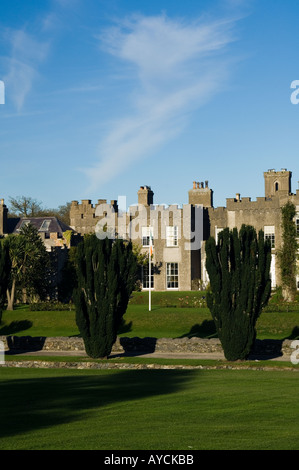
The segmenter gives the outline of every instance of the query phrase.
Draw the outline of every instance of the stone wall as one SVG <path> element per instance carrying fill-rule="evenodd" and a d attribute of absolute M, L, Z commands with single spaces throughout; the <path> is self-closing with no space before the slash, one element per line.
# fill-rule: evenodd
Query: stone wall
<path fill-rule="evenodd" d="M 214 338 L 210 339 L 194 338 L 179 338 L 175 339 L 167 338 L 138 338 L 118 337 L 116 342 L 113 347 L 112 354 L 131 354 L 160 353 L 179 354 L 177 353 L 195 354 L 224 353 L 219 339 Z M 24 336 L 26 337 L 8 336 L 0 336 L 0 340 L 4 343 L 5 349 L 17 352 L 55 351 L 56 352 L 78 352 L 78 354 L 85 352 L 84 344 L 82 338 L 76 337 L 54 337 L 52 338 Z M 256 340 L 253 352 L 254 356 L 276 357 L 284 355 L 290 355 L 293 350 L 291 347 L 292 340 Z"/>

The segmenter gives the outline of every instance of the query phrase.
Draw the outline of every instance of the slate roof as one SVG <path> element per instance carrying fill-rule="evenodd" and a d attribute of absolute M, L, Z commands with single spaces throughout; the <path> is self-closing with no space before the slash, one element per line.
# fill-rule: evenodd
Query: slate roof
<path fill-rule="evenodd" d="M 17 222 L 12 231 L 12 233 L 19 233 L 20 229 L 23 224 L 30 223 L 37 228 L 38 232 L 49 233 L 58 233 L 62 235 L 64 232 L 69 230 L 73 231 L 74 230 L 56 217 L 25 217 L 23 218 L 19 218 Z M 17 219 L 12 219 L 15 220 Z"/>

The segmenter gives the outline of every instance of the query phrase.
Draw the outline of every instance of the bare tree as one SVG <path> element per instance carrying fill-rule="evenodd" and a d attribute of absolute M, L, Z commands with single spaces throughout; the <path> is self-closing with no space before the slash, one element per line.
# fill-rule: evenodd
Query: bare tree
<path fill-rule="evenodd" d="M 44 211 L 40 202 L 30 197 L 23 196 L 19 196 L 15 198 L 9 197 L 9 209 L 12 214 L 19 217 L 37 217 L 43 214 Z"/>
<path fill-rule="evenodd" d="M 51 209 L 43 208 L 42 203 L 30 197 L 23 196 L 19 196 L 15 198 L 11 197 L 9 199 L 9 211 L 10 217 L 43 217 L 52 216 L 56 217 L 68 225 L 70 224 L 70 220 L 69 215 L 71 203 L 70 202 L 60 206 L 56 209 Z"/>

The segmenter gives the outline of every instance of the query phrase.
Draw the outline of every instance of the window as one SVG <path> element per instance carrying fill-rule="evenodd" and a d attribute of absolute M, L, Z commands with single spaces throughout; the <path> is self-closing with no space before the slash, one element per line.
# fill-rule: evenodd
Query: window
<path fill-rule="evenodd" d="M 151 270 L 151 277 L 150 275 L 151 280 L 151 284 L 150 285 L 149 274 L 149 265 L 146 265 L 142 267 L 142 285 L 143 289 L 155 288 L 154 287 L 154 281 L 153 270 Z"/>
<path fill-rule="evenodd" d="M 21 224 L 18 230 L 20 230 L 26 226 L 30 224 L 30 220 L 23 220 L 21 223 Z"/>
<path fill-rule="evenodd" d="M 273 233 L 271 234 L 265 234 L 265 238 L 266 240 L 269 239 L 271 244 L 271 248 L 275 248 L 275 234 Z"/>
<path fill-rule="evenodd" d="M 167 226 L 166 229 L 166 243 L 168 247 L 178 246 L 178 226 Z"/>
<path fill-rule="evenodd" d="M 264 229 L 265 240 L 270 240 L 271 246 L 271 248 L 275 248 L 275 227 L 273 226 L 265 226 Z"/>
<path fill-rule="evenodd" d="M 150 246 L 150 236 L 152 236 L 152 244 L 153 246 L 154 242 L 152 234 L 153 234 L 153 230 L 152 227 L 142 227 L 142 246 Z"/>
<path fill-rule="evenodd" d="M 166 283 L 167 289 L 177 289 L 178 287 L 178 263 L 167 263 L 166 268 L 166 277 L 167 275 Z"/>
<path fill-rule="evenodd" d="M 51 222 L 51 220 L 44 220 L 40 228 L 40 231 L 49 231 L 49 227 Z"/>
<path fill-rule="evenodd" d="M 296 233 L 298 237 L 299 235 L 299 218 L 297 218 L 296 221 Z"/>

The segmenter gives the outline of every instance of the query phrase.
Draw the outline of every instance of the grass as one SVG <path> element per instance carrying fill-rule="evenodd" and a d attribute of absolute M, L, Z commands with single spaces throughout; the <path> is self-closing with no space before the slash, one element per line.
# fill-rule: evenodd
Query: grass
<path fill-rule="evenodd" d="M 238 363 L 239 370 L 219 367 L 231 367 L 227 361 L 205 361 L 182 359 L 155 359 L 151 363 L 169 365 L 204 365 L 204 370 L 183 370 L 178 368 L 166 370 L 124 370 L 37 369 L 6 367 L 0 368 L 1 405 L 0 410 L 0 450 L 105 450 L 109 456 L 113 450 L 184 450 L 190 452 L 203 449 L 224 450 L 297 450 L 299 437 L 298 368 L 290 363 L 266 361 Z M 215 329 L 208 308 L 194 304 L 203 303 L 202 292 L 190 300 L 190 293 L 157 293 L 153 300 L 152 312 L 148 311 L 147 294 L 140 293 L 130 302 L 120 336 L 180 337 L 185 336 L 214 337 Z M 13 312 L 4 312 L 0 331 L 0 335 L 61 336 L 78 336 L 74 311 L 30 311 L 28 306 L 20 306 Z M 257 322 L 258 339 L 271 338 L 275 339 L 296 338 L 298 334 L 299 307 L 286 311 L 269 311 L 269 306 Z M 82 357 L 65 357 L 23 356 L 6 356 L 7 367 L 11 360 L 69 361 L 74 362 L 90 360 Z M 149 360 L 141 357 L 122 358 L 117 357 L 108 362 L 143 364 Z M 255 370 L 267 366 L 276 370 Z M 209 366 L 219 368 L 207 370 Z"/>
<path fill-rule="evenodd" d="M 125 322 L 119 332 L 119 336 L 138 337 L 154 337 L 159 338 L 164 337 L 173 338 L 186 336 L 211 337 L 216 337 L 215 327 L 208 309 L 204 307 L 199 308 L 179 307 L 167 307 L 154 304 L 150 313 L 146 304 L 130 304 L 124 317 Z M 53 337 L 60 336 L 74 336 L 80 334 L 75 323 L 75 311 L 30 311 L 28 306 L 19 306 L 12 312 L 4 311 L 0 328 L 0 335 L 37 336 Z M 299 334 L 299 307 L 297 311 L 281 312 L 275 312 L 267 311 L 263 312 L 257 323 L 257 339 L 296 339 Z"/>
<path fill-rule="evenodd" d="M 285 450 L 298 449 L 299 385 L 297 374 L 289 371 L 217 370 L 192 371 L 188 370 L 116 370 L 97 371 L 37 369 L 17 369 L 3 368 L 0 377 L 1 400 L 0 419 L 0 450 L 43 450 L 74 449 L 115 451 L 120 450 L 185 450 L 190 451 L 200 449 L 264 449 Z"/>
<path fill-rule="evenodd" d="M 79 334 L 75 319 L 75 311 L 37 311 L 39 312 L 30 311 L 28 306 L 17 306 L 14 311 L 4 311 L 2 317 L 2 322 L 0 326 L 0 335 L 35 336 L 55 337 L 60 336 L 74 336 Z"/>

